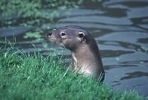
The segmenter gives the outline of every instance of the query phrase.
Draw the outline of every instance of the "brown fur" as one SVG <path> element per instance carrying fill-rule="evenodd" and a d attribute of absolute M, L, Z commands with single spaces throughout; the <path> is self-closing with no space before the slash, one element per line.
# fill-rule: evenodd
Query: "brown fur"
<path fill-rule="evenodd" d="M 51 31 L 47 34 L 50 42 L 58 44 L 68 49 L 72 52 L 72 61 L 70 65 L 69 64 L 69 68 L 71 68 L 77 73 L 82 73 L 87 76 L 94 76 L 92 77 L 96 80 L 98 79 L 100 75 L 102 75 L 102 79 L 100 80 L 101 82 L 105 79 L 104 78 L 105 75 L 103 66 L 99 51 L 98 47 L 93 37 L 87 32 L 82 28 L 77 26 L 68 26 L 64 27 L 54 30 Z"/>

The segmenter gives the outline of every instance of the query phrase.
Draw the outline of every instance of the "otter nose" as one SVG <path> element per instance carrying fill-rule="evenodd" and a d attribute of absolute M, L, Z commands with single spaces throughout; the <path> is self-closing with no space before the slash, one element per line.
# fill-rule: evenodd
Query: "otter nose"
<path fill-rule="evenodd" d="M 47 35 L 47 37 L 50 37 L 52 34 L 52 32 L 48 32 Z"/>

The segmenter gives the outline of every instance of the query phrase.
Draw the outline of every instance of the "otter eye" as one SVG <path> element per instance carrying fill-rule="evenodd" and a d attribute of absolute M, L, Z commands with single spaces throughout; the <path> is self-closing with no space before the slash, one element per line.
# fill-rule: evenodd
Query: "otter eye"
<path fill-rule="evenodd" d="M 61 36 L 65 36 L 66 35 L 63 31 L 61 34 Z"/>
<path fill-rule="evenodd" d="M 51 36 L 52 34 L 52 32 L 50 32 L 46 34 L 48 35 L 46 36 Z"/>

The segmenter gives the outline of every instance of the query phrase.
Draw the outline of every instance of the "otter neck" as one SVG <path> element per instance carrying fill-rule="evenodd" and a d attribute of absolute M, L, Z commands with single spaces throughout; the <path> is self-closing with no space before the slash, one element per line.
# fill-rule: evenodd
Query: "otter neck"
<path fill-rule="evenodd" d="M 83 60 L 81 61 L 86 61 L 90 59 L 90 55 L 91 57 L 94 56 L 92 52 L 91 51 L 90 47 L 86 44 L 82 44 L 77 47 L 79 48 L 77 48 L 73 51 L 72 52 L 72 56 L 74 61 L 77 62 Z M 84 57 L 84 55 L 85 55 L 85 56 Z"/>

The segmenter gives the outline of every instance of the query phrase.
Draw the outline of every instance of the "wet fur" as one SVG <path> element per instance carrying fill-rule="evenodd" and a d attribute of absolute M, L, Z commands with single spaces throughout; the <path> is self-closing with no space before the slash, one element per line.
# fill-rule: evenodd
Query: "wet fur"
<path fill-rule="evenodd" d="M 87 32 L 82 28 L 78 26 L 66 26 L 55 30 L 50 31 L 48 37 L 50 42 L 58 44 L 68 49 L 72 52 L 72 61 L 70 65 L 69 64 L 69 68 L 74 70 L 77 73 L 82 73 L 86 76 L 90 76 L 91 75 L 96 80 L 98 80 L 99 76 L 102 75 L 101 83 L 104 79 L 105 75 L 103 66 L 99 51 L 97 44 L 93 37 Z"/>

